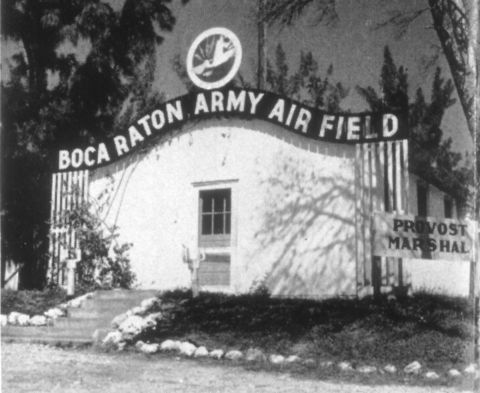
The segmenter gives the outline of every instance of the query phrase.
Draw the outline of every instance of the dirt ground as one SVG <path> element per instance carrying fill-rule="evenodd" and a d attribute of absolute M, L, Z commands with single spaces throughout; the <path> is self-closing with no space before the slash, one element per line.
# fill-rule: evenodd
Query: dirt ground
<path fill-rule="evenodd" d="M 77 350 L 56 348 L 32 344 L 2 343 L 1 353 L 2 369 L 2 393 L 39 392 L 96 392 L 109 393 L 136 392 L 141 393 L 186 392 L 191 393 L 238 392 L 284 393 L 288 392 L 323 393 L 448 393 L 459 392 L 456 388 L 394 386 L 371 386 L 336 383 L 307 379 L 272 372 L 256 371 L 247 371 L 240 367 L 202 363 L 197 361 L 177 358 L 151 357 L 137 353 L 105 353 L 90 349 Z"/>

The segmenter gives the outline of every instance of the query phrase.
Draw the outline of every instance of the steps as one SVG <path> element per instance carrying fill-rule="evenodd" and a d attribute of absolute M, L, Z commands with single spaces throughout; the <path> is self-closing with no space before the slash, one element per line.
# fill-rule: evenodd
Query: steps
<path fill-rule="evenodd" d="M 2 341 L 14 341 L 41 342 L 52 344 L 56 343 L 77 345 L 80 344 L 89 344 L 93 342 L 92 334 L 95 330 L 100 329 L 106 330 L 111 328 L 111 320 L 116 316 L 124 312 L 133 307 L 140 305 L 141 301 L 147 298 L 155 296 L 159 291 L 154 290 L 110 290 L 106 291 L 96 291 L 91 299 L 86 299 L 80 308 L 68 308 L 68 317 L 55 320 L 53 326 L 32 327 L 14 326 L 7 325 L 1 329 Z"/>

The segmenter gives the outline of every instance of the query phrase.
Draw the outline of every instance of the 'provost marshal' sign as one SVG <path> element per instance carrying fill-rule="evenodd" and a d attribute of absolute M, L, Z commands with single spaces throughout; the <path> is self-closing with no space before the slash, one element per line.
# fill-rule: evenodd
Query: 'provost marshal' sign
<path fill-rule="evenodd" d="M 166 102 L 142 116 L 125 130 L 110 138 L 88 146 L 71 146 L 58 150 L 54 171 L 63 171 L 85 169 L 91 169 L 111 163 L 125 156 L 152 141 L 158 136 L 179 127 L 187 121 L 216 117 L 237 117 L 247 119 L 257 118 L 279 125 L 292 132 L 314 140 L 349 144 L 400 140 L 408 137 L 406 115 L 401 113 L 330 113 L 306 106 L 296 101 L 264 91 L 248 89 L 227 88 L 220 90 L 212 90 L 188 94 Z"/>
<path fill-rule="evenodd" d="M 471 235 L 472 231 L 467 222 L 448 219 L 441 219 L 379 213 L 375 213 L 374 224 L 374 255 L 380 256 L 427 259 L 454 260 L 463 260 L 467 261 L 471 259 L 472 239 Z"/>

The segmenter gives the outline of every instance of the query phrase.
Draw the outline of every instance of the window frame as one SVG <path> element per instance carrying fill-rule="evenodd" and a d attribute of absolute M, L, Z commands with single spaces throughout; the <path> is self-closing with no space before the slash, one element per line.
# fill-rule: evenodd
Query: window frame
<path fill-rule="evenodd" d="M 213 188 L 211 189 L 207 188 L 198 190 L 198 241 L 199 247 L 230 247 L 232 227 L 232 191 L 231 187 L 225 187 L 223 188 Z M 203 217 L 206 215 L 212 215 L 212 233 L 215 229 L 215 215 L 216 213 L 213 204 L 211 212 L 203 212 L 203 204 L 202 193 L 209 193 L 222 192 L 224 191 L 229 191 L 230 206 L 230 210 L 223 209 L 218 214 L 223 214 L 223 222 L 224 230 L 225 232 L 226 217 L 224 214 L 228 213 L 230 221 L 229 229 L 229 233 L 209 234 L 202 234 L 203 224 Z"/>

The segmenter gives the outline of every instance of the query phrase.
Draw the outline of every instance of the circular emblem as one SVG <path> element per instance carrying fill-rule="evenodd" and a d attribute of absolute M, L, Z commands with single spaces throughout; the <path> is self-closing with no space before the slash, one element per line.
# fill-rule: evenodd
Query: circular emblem
<path fill-rule="evenodd" d="M 202 32 L 193 42 L 187 54 L 187 73 L 194 84 L 201 88 L 209 90 L 221 87 L 227 84 L 235 75 L 240 67 L 242 52 L 240 42 L 235 34 L 226 28 L 219 27 L 215 27 Z"/>

